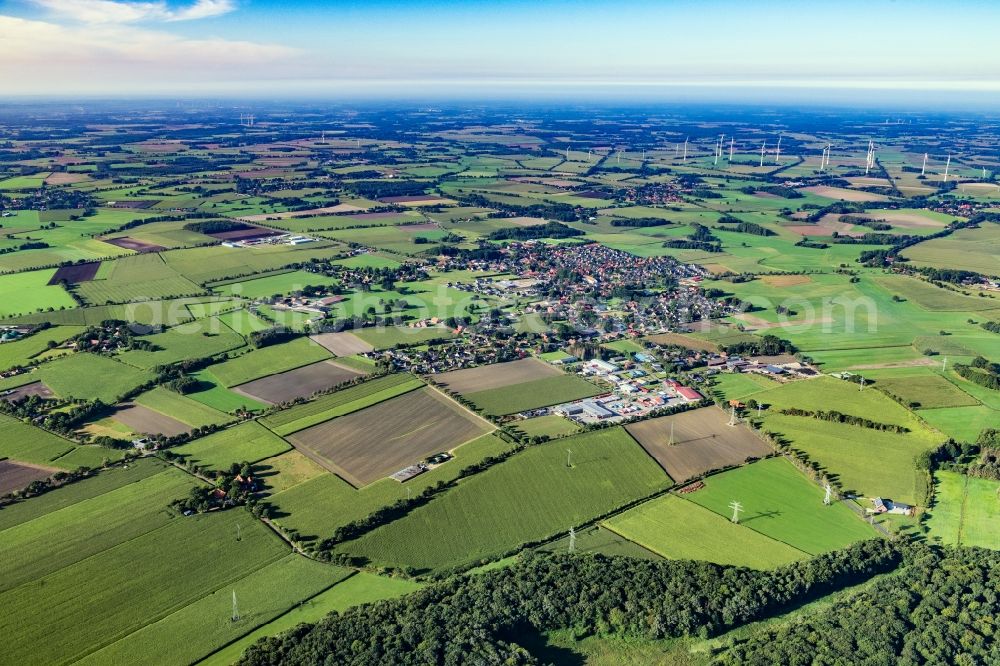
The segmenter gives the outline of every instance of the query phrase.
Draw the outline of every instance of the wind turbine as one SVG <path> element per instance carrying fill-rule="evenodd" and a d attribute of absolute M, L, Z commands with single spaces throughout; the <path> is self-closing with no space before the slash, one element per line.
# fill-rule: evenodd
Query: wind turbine
<path fill-rule="evenodd" d="M 945 171 L 944 174 L 943 182 L 947 183 L 950 167 L 951 155 L 949 154 L 947 158 Z"/>
<path fill-rule="evenodd" d="M 928 157 L 928 153 L 925 152 L 924 157 L 923 155 L 923 160 L 921 172 L 921 176 L 924 176 L 925 174 Z"/>
<path fill-rule="evenodd" d="M 762 144 L 761 150 L 760 161 L 760 167 L 763 167 L 765 154 L 766 150 L 766 139 Z"/>

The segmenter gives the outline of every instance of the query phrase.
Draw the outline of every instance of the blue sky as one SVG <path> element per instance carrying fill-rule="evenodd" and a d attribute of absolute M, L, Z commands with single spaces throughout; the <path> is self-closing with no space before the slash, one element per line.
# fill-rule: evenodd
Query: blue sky
<path fill-rule="evenodd" d="M 1000 50 L 993 45 L 1000 22 L 1000 3 L 976 1 L 872 0 L 865 1 L 707 0 L 640 2 L 514 0 L 294 2 L 281 0 L 0 0 L 0 84 L 6 94 L 128 94 L 364 96 L 504 95 L 693 96 L 731 98 L 774 95 L 807 99 L 812 95 L 866 99 L 920 94 L 929 99 L 953 96 L 1000 98 Z"/>

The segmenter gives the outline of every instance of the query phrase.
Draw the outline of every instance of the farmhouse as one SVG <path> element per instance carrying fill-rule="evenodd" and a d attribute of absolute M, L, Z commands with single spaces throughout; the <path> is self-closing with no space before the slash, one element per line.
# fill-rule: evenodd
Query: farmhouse
<path fill-rule="evenodd" d="M 879 497 L 874 497 L 872 501 L 874 508 L 873 513 L 877 514 L 881 514 L 885 513 L 910 516 L 914 515 L 914 507 L 906 504 Z"/>

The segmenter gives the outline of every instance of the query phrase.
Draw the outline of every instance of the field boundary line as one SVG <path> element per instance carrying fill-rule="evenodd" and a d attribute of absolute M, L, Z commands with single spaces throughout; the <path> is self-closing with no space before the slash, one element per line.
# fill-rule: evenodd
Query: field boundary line
<path fill-rule="evenodd" d="M 662 553 L 629 537 L 626 536 L 613 528 L 604 521 L 602 521 L 597 524 L 598 528 L 602 528 L 618 536 L 626 541 L 635 545 L 668 561 L 674 559 L 667 556 Z"/>
<path fill-rule="evenodd" d="M 498 426 L 481 415 L 459 403 L 445 393 L 433 383 L 425 381 L 425 386 L 429 387 L 442 398 L 452 405 L 467 413 L 486 424 L 489 429 L 488 433 L 491 433 L 498 429 Z M 453 448 L 459 448 L 457 446 Z"/>
<path fill-rule="evenodd" d="M 233 639 L 220 646 L 198 659 L 194 664 L 196 665 L 201 663 L 218 653 L 235 644 L 241 641 L 257 630 L 269 624 L 277 621 L 294 611 L 298 607 L 333 589 L 337 586 L 358 575 L 360 572 L 357 570 L 341 567 L 346 569 L 347 575 L 339 580 L 326 587 L 312 595 L 308 596 L 266 622 L 259 624 L 240 636 Z"/>
<path fill-rule="evenodd" d="M 960 505 L 959 521 L 956 538 L 956 545 L 961 547 L 962 543 L 965 516 L 968 497 L 969 477 L 967 474 L 963 474 L 962 501 Z"/>
<path fill-rule="evenodd" d="M 749 527 L 743 523 L 738 522 L 737 525 L 745 527 L 756 533 L 763 538 L 779 543 L 781 543 L 796 551 L 800 552 L 808 558 L 812 558 L 822 553 L 811 553 L 789 543 L 781 539 L 776 538 L 759 531 L 752 527 Z M 674 493 L 678 498 L 705 509 L 726 521 L 726 516 L 718 513 L 709 508 L 696 503 L 691 500 Z M 753 462 L 739 467 L 749 467 Z"/>
<path fill-rule="evenodd" d="M 93 654 L 123 640 L 136 633 L 152 626 L 202 599 L 212 595 L 224 588 L 273 564 L 288 556 L 294 556 L 294 553 L 283 553 L 272 559 L 268 560 L 260 565 L 249 570 L 240 575 L 226 579 L 217 586 L 202 594 L 197 594 L 190 596 L 186 600 L 172 606 L 164 612 L 157 615 L 137 629 L 121 634 L 116 634 L 113 640 L 104 643 L 95 649 L 73 655 L 70 661 L 74 662 Z"/>

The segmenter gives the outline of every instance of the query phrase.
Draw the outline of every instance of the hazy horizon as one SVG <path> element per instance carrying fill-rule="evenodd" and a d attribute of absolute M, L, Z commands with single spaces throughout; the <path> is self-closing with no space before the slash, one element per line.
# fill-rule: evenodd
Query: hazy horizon
<path fill-rule="evenodd" d="M 0 0 L 0 78 L 4 97 L 174 97 L 348 99 L 618 99 L 871 106 L 979 106 L 1000 109 L 1000 52 L 984 48 L 1000 18 L 1000 5 L 970 0 L 954 1 L 943 14 L 939 3 L 890 1 L 798 3 L 777 0 L 742 4 L 731 0 L 613 3 L 603 0 L 572 2 L 381 0 L 366 3 L 264 0 L 152 0 Z"/>

